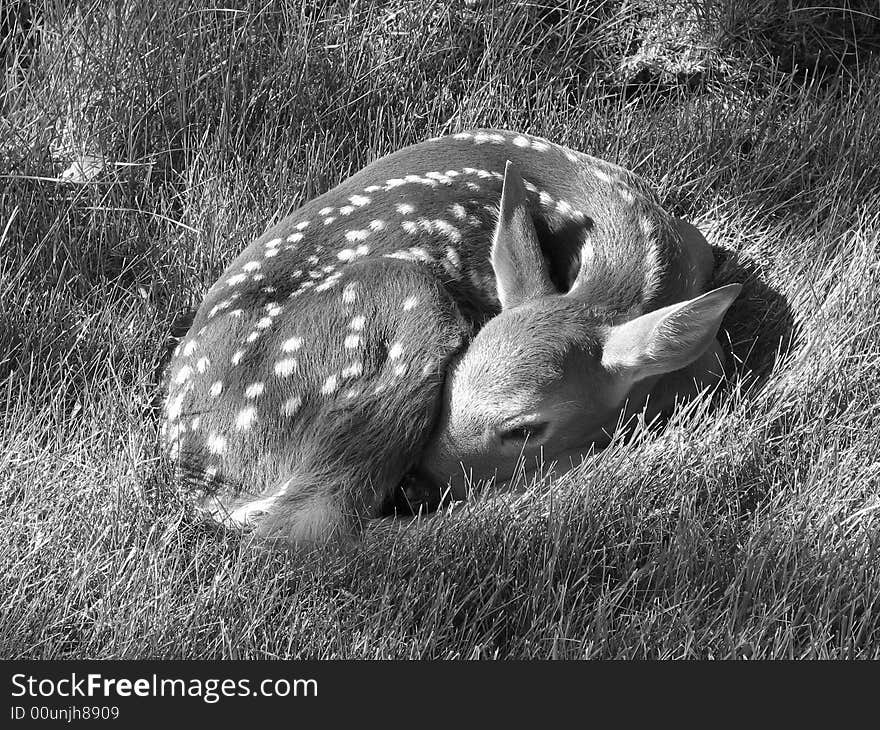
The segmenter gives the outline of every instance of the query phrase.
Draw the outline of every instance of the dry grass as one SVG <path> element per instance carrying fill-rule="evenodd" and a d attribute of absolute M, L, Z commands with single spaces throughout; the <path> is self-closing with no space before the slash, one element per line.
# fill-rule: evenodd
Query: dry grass
<path fill-rule="evenodd" d="M 621 89 L 608 72 L 622 52 L 619 3 L 594 3 L 591 16 L 518 5 L 507 13 L 420 1 L 342 5 L 257 5 L 221 10 L 193 1 L 134 7 L 105 24 L 94 23 L 104 4 L 64 16 L 47 0 L 37 56 L 8 57 L 1 126 L 5 172 L 0 190 L 0 499 L 0 647 L 3 658 L 164 657 L 880 657 L 880 413 L 875 385 L 880 377 L 880 168 L 878 64 L 864 57 L 823 76 L 775 70 L 770 55 L 750 59 L 734 77 L 714 76 L 695 86 Z M 298 559 L 198 527 L 178 494 L 157 448 L 158 371 L 178 321 L 241 247 L 276 219 L 381 154 L 426 136 L 476 125 L 524 129 L 627 165 L 654 182 L 670 209 L 696 220 L 719 248 L 718 282 L 741 281 L 747 286 L 726 328 L 740 369 L 725 398 L 678 414 L 662 433 L 639 435 L 590 459 L 576 475 L 532 485 L 522 496 L 480 500 L 407 529 L 370 529 L 359 547 Z M 84 186 L 56 183 L 55 154 L 89 148 L 116 163 Z"/>

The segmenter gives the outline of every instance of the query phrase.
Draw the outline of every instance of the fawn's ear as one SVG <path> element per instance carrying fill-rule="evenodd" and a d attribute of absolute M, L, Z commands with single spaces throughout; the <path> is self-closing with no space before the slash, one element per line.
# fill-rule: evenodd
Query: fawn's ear
<path fill-rule="evenodd" d="M 648 377 L 675 371 L 692 363 L 708 348 L 717 332 L 724 314 L 742 289 L 741 284 L 730 284 L 711 291 L 696 298 L 648 313 L 623 324 L 612 327 L 608 333 L 603 348 L 602 364 L 606 369 L 620 374 L 633 382 Z"/>
<path fill-rule="evenodd" d="M 556 293 L 550 278 L 546 262 L 541 251 L 534 225 L 526 204 L 526 194 L 522 179 L 509 160 L 506 165 L 498 222 L 495 228 L 491 252 L 491 262 L 496 278 L 497 293 L 503 309 L 508 309 L 530 300 Z"/>

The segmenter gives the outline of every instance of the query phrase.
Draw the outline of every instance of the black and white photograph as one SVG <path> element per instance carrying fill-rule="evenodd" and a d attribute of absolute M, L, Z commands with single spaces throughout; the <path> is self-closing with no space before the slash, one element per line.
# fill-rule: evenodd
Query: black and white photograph
<path fill-rule="evenodd" d="M 29 664 L 6 689 L 12 719 L 68 719 L 30 708 L 85 686 L 109 708 L 114 692 L 163 693 L 161 678 L 41 680 L 30 663 L 139 661 L 204 660 L 222 680 L 224 660 L 712 660 L 848 660 L 880 656 L 880 2 L 782 0 L 161 0 L 5 0 L 0 22 L 0 659 Z M 250 694 L 283 696 L 322 691 L 279 663 L 278 678 Z"/>

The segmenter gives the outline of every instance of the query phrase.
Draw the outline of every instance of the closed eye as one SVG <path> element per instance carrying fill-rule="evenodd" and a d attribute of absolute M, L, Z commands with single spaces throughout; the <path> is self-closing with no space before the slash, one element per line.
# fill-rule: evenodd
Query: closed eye
<path fill-rule="evenodd" d="M 499 433 L 499 437 L 502 442 L 511 443 L 521 443 L 527 440 L 532 441 L 538 440 L 543 436 L 547 429 L 547 423 L 531 423 L 527 424 L 523 424 L 504 430 Z"/>

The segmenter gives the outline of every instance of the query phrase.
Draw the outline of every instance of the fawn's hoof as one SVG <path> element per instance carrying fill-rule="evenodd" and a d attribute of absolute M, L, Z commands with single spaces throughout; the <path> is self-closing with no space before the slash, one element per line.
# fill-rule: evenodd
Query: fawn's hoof
<path fill-rule="evenodd" d="M 277 498 L 274 496 L 255 500 L 232 506 L 213 496 L 204 500 L 199 506 L 199 510 L 206 519 L 224 527 L 242 531 L 251 531 L 258 527 L 269 512 Z"/>

